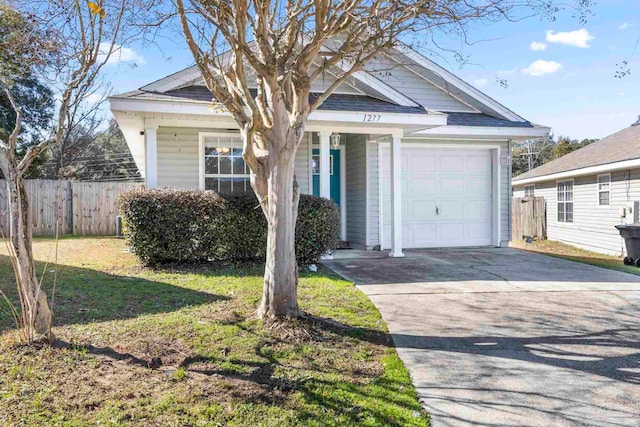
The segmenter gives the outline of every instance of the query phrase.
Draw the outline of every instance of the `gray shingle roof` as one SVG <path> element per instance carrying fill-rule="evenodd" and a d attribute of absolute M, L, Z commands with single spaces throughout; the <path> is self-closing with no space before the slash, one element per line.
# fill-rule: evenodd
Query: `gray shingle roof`
<path fill-rule="evenodd" d="M 517 122 L 499 118 L 481 113 L 446 112 L 443 112 L 448 115 L 448 125 L 453 126 L 469 126 L 492 127 L 508 127 L 531 128 L 534 126 L 529 122 Z"/>
<path fill-rule="evenodd" d="M 349 111 L 385 113 L 423 114 L 428 114 L 426 110 L 420 107 L 402 106 L 381 100 L 365 95 L 331 94 L 319 108 L 319 110 L 332 111 Z M 208 102 L 212 100 L 212 95 L 206 87 L 194 85 L 162 93 L 161 95 Z M 313 100 L 317 95 L 311 94 L 309 99 Z"/>
<path fill-rule="evenodd" d="M 598 166 L 612 163 L 640 158 L 640 126 L 631 126 L 580 149 L 559 158 L 514 178 L 514 181 L 534 178 L 557 173 L 575 170 L 593 166 Z"/>

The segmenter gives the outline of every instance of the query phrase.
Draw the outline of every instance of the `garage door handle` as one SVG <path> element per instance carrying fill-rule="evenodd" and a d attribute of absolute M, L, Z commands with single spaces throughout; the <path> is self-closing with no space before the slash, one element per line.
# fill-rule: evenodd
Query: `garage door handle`
<path fill-rule="evenodd" d="M 439 215 L 440 213 L 439 207 L 436 206 L 436 215 Z"/>

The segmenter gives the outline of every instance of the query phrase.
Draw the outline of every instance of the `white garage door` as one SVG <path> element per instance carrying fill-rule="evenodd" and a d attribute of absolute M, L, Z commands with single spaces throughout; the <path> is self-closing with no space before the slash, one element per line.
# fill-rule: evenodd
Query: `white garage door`
<path fill-rule="evenodd" d="M 412 147 L 403 143 L 402 150 L 402 224 L 403 248 L 449 247 L 466 246 L 487 246 L 493 244 L 492 233 L 493 214 L 492 191 L 492 151 L 488 149 L 438 149 L 419 147 Z M 382 150 L 381 168 L 383 215 L 383 248 L 388 249 L 391 245 L 390 156 L 390 151 L 388 146 Z"/>

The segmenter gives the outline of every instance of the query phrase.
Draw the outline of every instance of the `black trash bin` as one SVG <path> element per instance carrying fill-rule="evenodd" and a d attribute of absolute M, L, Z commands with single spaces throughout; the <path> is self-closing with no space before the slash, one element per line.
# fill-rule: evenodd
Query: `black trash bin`
<path fill-rule="evenodd" d="M 624 265 L 634 265 L 640 267 L 640 223 L 635 224 L 623 224 L 615 226 L 618 230 L 622 238 L 624 238 L 627 255 L 624 259 Z"/>

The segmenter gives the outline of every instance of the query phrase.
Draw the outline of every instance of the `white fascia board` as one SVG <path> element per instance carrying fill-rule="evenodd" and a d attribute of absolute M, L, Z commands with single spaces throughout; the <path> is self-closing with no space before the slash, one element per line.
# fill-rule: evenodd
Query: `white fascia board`
<path fill-rule="evenodd" d="M 557 180 L 571 178 L 579 176 L 594 175 L 621 170 L 640 168 L 640 158 L 629 160 L 577 169 L 529 178 L 521 179 L 515 179 L 512 181 L 512 185 L 522 185 L 539 182 Z"/>
<path fill-rule="evenodd" d="M 190 67 L 172 74 L 168 76 L 146 85 L 140 88 L 140 90 L 152 92 L 165 92 L 179 87 L 185 84 L 201 77 L 201 73 L 196 65 Z"/>
<path fill-rule="evenodd" d="M 395 48 L 409 58 L 423 67 L 427 69 L 435 72 L 446 81 L 459 89 L 478 101 L 486 105 L 508 119 L 514 121 L 526 121 L 526 120 L 495 100 L 472 86 L 452 73 L 405 45 L 399 45 Z"/>
<path fill-rule="evenodd" d="M 309 117 L 310 122 L 319 121 L 358 125 L 374 128 L 380 127 L 401 126 L 405 125 L 429 127 L 434 126 L 445 126 L 447 121 L 447 114 L 410 114 L 366 112 L 316 110 Z M 173 114 L 188 114 L 212 116 L 228 119 L 232 117 L 229 112 L 211 111 L 209 103 L 198 101 L 137 100 L 132 99 L 110 98 L 110 107 L 112 111 L 120 111 Z"/>
<path fill-rule="evenodd" d="M 405 106 L 420 107 L 420 105 L 375 77 L 364 71 L 357 71 L 352 76 L 363 83 L 391 100 L 399 105 Z"/>
<path fill-rule="evenodd" d="M 474 126 L 444 126 L 435 128 L 423 130 L 412 134 L 412 136 L 420 136 L 422 135 L 448 137 L 457 137 L 466 138 L 470 137 L 493 138 L 497 137 L 515 140 L 524 140 L 532 138 L 546 137 L 549 133 L 551 129 L 544 127 L 523 128 L 513 127 L 496 127 Z"/>

